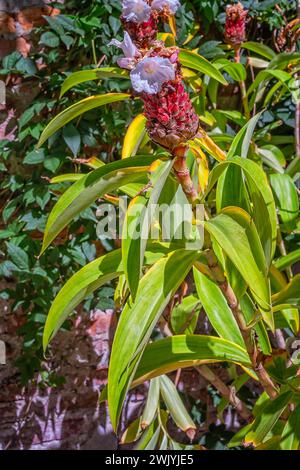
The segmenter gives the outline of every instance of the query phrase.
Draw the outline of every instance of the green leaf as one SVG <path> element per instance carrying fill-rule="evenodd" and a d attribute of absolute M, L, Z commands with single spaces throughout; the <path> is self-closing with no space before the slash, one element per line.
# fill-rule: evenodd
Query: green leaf
<path fill-rule="evenodd" d="M 275 311 L 276 309 L 275 318 L 275 322 L 276 328 L 285 329 L 283 328 L 288 328 L 297 336 L 299 332 L 300 322 L 299 310 L 296 308 L 282 308 L 281 310 L 277 310 L 277 308 L 273 310 Z"/>
<path fill-rule="evenodd" d="M 142 271 L 145 244 L 145 240 L 141 241 L 141 236 L 143 236 L 143 231 L 148 200 L 142 195 L 134 198 L 130 203 L 127 210 L 124 222 L 122 234 L 122 255 L 124 266 L 125 274 L 129 289 L 134 301 L 138 287 L 138 286 Z"/>
<path fill-rule="evenodd" d="M 216 67 L 206 59 L 198 54 L 194 52 L 181 49 L 179 55 L 179 59 L 182 65 L 183 66 L 195 70 L 199 71 L 225 85 L 228 84 L 224 77 L 219 71 L 217 67 Z"/>
<path fill-rule="evenodd" d="M 45 158 L 45 151 L 42 149 L 37 149 L 39 150 L 34 150 L 26 154 L 26 155 L 23 161 L 24 164 L 33 165 L 35 165 L 44 162 Z"/>
<path fill-rule="evenodd" d="M 242 168 L 236 165 L 229 165 L 220 177 L 218 181 L 217 188 L 216 200 L 217 212 L 219 212 L 224 208 L 230 206 L 235 206 L 240 207 L 250 213 L 250 205 L 245 183 L 242 172 Z"/>
<path fill-rule="evenodd" d="M 193 334 L 197 323 L 199 312 L 201 308 L 201 304 L 198 297 L 191 295 L 186 297 L 172 309 L 171 318 L 171 323 L 172 331 L 176 334 Z"/>
<path fill-rule="evenodd" d="M 247 179 L 248 188 L 253 204 L 253 218 L 259 234 L 264 250 L 268 266 L 270 265 L 276 249 L 277 229 L 277 221 L 276 208 L 272 192 L 265 173 L 258 164 L 250 160 L 238 157 L 235 157 L 219 164 L 211 171 L 208 186 L 204 198 L 207 196 L 219 178 L 228 166 L 233 164 L 241 167 Z"/>
<path fill-rule="evenodd" d="M 108 93 L 110 94 L 93 96 L 84 99 L 74 104 L 63 111 L 54 118 L 50 122 L 46 127 L 42 134 L 38 143 L 37 148 L 43 145 L 47 139 L 57 132 L 60 128 L 66 125 L 66 124 L 82 114 L 88 111 L 113 102 L 123 101 L 130 98 L 130 94 L 120 93 Z"/>
<path fill-rule="evenodd" d="M 241 364 L 246 367 L 251 367 L 251 362 L 247 353 L 244 349 L 237 345 L 221 338 L 204 335 L 180 335 L 165 338 L 149 344 L 145 350 L 135 373 L 135 378 L 132 386 L 136 386 L 152 378 L 181 368 L 197 366 L 198 365 L 219 362 L 228 362 L 237 364 Z"/>
<path fill-rule="evenodd" d="M 46 46 L 51 48 L 55 48 L 59 46 L 60 40 L 58 36 L 54 33 L 50 32 L 42 33 L 39 43 L 40 44 L 46 45 Z"/>
<path fill-rule="evenodd" d="M 251 142 L 255 128 L 262 114 L 263 113 L 259 113 L 249 120 L 249 121 L 238 133 L 235 137 L 230 147 L 227 158 L 235 157 L 236 156 L 240 156 L 244 158 L 247 158 Z"/>
<path fill-rule="evenodd" d="M 237 344 L 243 348 L 246 348 L 241 334 L 232 312 L 228 305 L 226 300 L 217 284 L 195 268 L 193 268 L 194 279 L 198 295 L 200 300 L 212 326 L 219 335 L 222 338 Z"/>
<path fill-rule="evenodd" d="M 120 444 L 127 444 L 135 442 L 138 440 L 141 434 L 140 424 L 141 418 L 139 417 L 133 421 L 127 428 L 123 434 L 120 440 Z"/>
<path fill-rule="evenodd" d="M 298 217 L 299 211 L 299 199 L 295 184 L 292 179 L 288 174 L 271 174 L 270 179 L 271 185 L 275 196 L 275 200 L 279 208 L 279 212 L 281 219 L 283 223 L 288 225 L 292 222 Z"/>
<path fill-rule="evenodd" d="M 290 53 L 283 52 L 285 53 L 276 54 L 274 58 L 271 61 L 268 67 L 269 69 L 274 68 L 284 69 L 286 66 L 290 66 L 295 65 L 300 63 L 300 53 L 296 52 Z"/>
<path fill-rule="evenodd" d="M 7 242 L 7 249 L 8 255 L 13 263 L 21 270 L 28 270 L 29 268 L 29 259 L 28 255 L 25 250 L 11 242 Z"/>
<path fill-rule="evenodd" d="M 75 182 L 79 180 L 83 177 L 84 177 L 84 174 L 76 173 L 72 173 L 68 174 L 65 174 L 57 176 L 52 178 L 50 182 L 52 184 L 57 184 L 67 182 Z"/>
<path fill-rule="evenodd" d="M 292 279 L 290 283 L 289 283 L 278 293 L 273 295 L 272 297 L 273 305 L 275 306 L 283 304 L 286 304 L 294 306 L 298 308 L 300 308 L 300 274 L 298 274 Z"/>
<path fill-rule="evenodd" d="M 232 438 L 229 442 L 228 445 L 229 448 L 238 447 L 236 446 L 241 446 L 244 444 L 244 440 L 247 433 L 251 428 L 251 424 L 247 424 L 247 425 L 241 428 Z"/>
<path fill-rule="evenodd" d="M 86 70 L 75 72 L 68 76 L 64 82 L 62 86 L 61 91 L 60 98 L 70 89 L 81 83 L 87 82 L 88 81 L 104 79 L 110 78 L 114 78 L 129 79 L 129 75 L 127 70 L 116 67 L 101 67 L 103 68 L 98 68 L 90 70 Z"/>
<path fill-rule="evenodd" d="M 247 76 L 247 73 L 245 68 L 243 64 L 239 63 L 235 63 L 230 61 L 227 59 L 221 58 L 216 61 L 216 63 L 221 65 L 221 69 L 228 73 L 235 81 L 240 82 L 246 80 Z"/>
<path fill-rule="evenodd" d="M 282 151 L 277 147 L 273 145 L 265 145 L 259 148 L 258 149 L 258 153 L 262 158 L 263 162 L 273 169 L 277 172 L 280 173 L 284 173 L 284 168 L 286 165 L 286 160 L 284 155 Z"/>
<path fill-rule="evenodd" d="M 281 257 L 274 262 L 274 266 L 279 270 L 281 271 L 287 268 L 288 267 L 292 266 L 299 261 L 300 261 L 300 249 L 297 249 L 290 253 L 282 257 Z"/>
<path fill-rule="evenodd" d="M 148 201 L 144 196 L 139 196 L 133 200 L 128 208 L 124 224 L 122 236 L 122 254 L 125 274 L 133 301 L 135 298 L 141 274 L 144 257 L 150 226 L 152 221 L 151 219 L 153 207 L 157 204 L 162 190 L 171 171 L 173 164 L 172 159 L 165 162 L 161 162 L 158 166 L 152 173 L 153 188 Z"/>
<path fill-rule="evenodd" d="M 66 143 L 72 152 L 75 158 L 78 154 L 80 148 L 81 142 L 81 138 L 80 134 L 76 128 L 72 123 L 69 123 L 68 125 L 64 127 L 63 132 L 63 137 Z"/>
<path fill-rule="evenodd" d="M 196 429 L 196 426 L 186 409 L 182 401 L 174 384 L 167 376 L 163 375 L 159 379 L 160 388 L 163 399 L 170 414 L 178 428 L 187 433 L 189 430 Z"/>
<path fill-rule="evenodd" d="M 257 338 L 258 344 L 262 352 L 266 355 L 272 355 L 272 348 L 266 327 L 262 321 L 257 322 L 253 328 L 254 328 Z M 252 301 L 249 295 L 246 293 L 240 300 L 240 306 L 244 316 L 247 324 L 249 324 L 254 320 L 256 312 L 256 306 Z"/>
<path fill-rule="evenodd" d="M 253 82 L 248 89 L 247 93 L 248 97 L 251 93 L 255 92 L 252 98 L 253 103 L 259 100 L 260 96 L 257 93 L 258 88 L 261 91 L 265 83 L 275 78 L 277 80 L 283 85 L 285 85 L 292 79 L 292 75 L 287 72 L 280 70 L 270 70 L 262 70 L 257 76 Z"/>
<path fill-rule="evenodd" d="M 158 378 L 153 378 L 150 382 L 149 390 L 145 407 L 141 417 L 140 425 L 142 429 L 146 428 L 151 424 L 155 417 L 159 405 L 160 391 L 160 384 Z"/>
<path fill-rule="evenodd" d="M 293 396 L 293 392 L 288 391 L 280 395 L 272 401 L 271 400 L 263 407 L 262 412 L 258 414 L 252 424 L 251 429 L 247 434 L 245 438 L 245 443 L 251 443 L 255 446 L 261 444 L 267 435 L 272 429 L 275 425 L 284 411 L 287 405 L 290 403 Z"/>
<path fill-rule="evenodd" d="M 157 262 L 145 275 L 140 281 L 135 303 L 130 298 L 123 311 L 115 335 L 111 355 L 108 378 L 108 401 L 111 419 L 114 429 L 116 429 L 124 400 L 134 374 L 135 369 L 139 361 L 141 353 L 149 339 L 153 329 L 163 311 L 191 268 L 193 262 L 197 257 L 197 251 L 177 250 Z"/>
<path fill-rule="evenodd" d="M 100 258 L 93 261 L 81 269 L 74 275 L 70 279 L 59 292 L 54 301 L 48 314 L 44 330 L 43 341 L 44 350 L 46 349 L 50 341 L 55 335 L 63 323 L 78 305 L 82 301 L 102 285 L 110 281 L 122 273 L 121 262 L 121 250 L 116 250 L 107 254 Z"/>
<path fill-rule="evenodd" d="M 250 216 L 243 210 L 239 208 L 226 208 L 216 217 L 206 222 L 205 225 L 206 230 L 212 235 L 231 260 L 249 286 L 262 312 L 263 319 L 272 330 L 274 330 L 274 321 L 270 304 L 270 291 L 267 276 L 267 269 L 266 262 L 260 240 L 256 229 Z"/>
<path fill-rule="evenodd" d="M 227 119 L 232 121 L 240 126 L 244 126 L 245 125 L 247 121 L 246 119 L 240 111 L 232 110 L 224 110 L 218 109 L 214 111 L 214 115 L 216 113 L 224 115 Z"/>
<path fill-rule="evenodd" d="M 136 155 L 138 149 L 146 134 L 146 120 L 145 115 L 141 114 L 136 116 L 131 123 L 128 128 L 125 136 L 122 151 L 122 158 L 127 158 Z"/>
<path fill-rule="evenodd" d="M 281 440 L 280 445 L 280 450 L 298 450 L 300 445 L 300 405 L 296 405 L 298 406 L 292 411 L 286 424 L 283 431 Z"/>
<path fill-rule="evenodd" d="M 136 182 L 140 177 L 146 174 L 149 167 L 156 157 L 146 156 L 148 157 L 134 157 L 129 160 L 124 160 L 111 163 L 103 166 L 85 175 L 70 187 L 60 198 L 50 213 L 47 223 L 44 236 L 42 253 L 61 231 L 81 212 L 88 207 L 99 197 L 106 193 L 113 191 L 122 186 L 132 182 Z"/>
<path fill-rule="evenodd" d="M 256 53 L 261 56 L 266 58 L 267 59 L 272 60 L 275 56 L 276 58 L 276 53 L 270 48 L 264 44 L 255 42 L 250 42 L 250 41 L 242 44 L 242 48 L 244 48 L 251 51 Z"/>

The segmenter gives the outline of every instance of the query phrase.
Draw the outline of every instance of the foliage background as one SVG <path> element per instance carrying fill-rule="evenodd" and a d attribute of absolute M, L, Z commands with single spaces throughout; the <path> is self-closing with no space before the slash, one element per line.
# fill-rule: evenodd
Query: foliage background
<path fill-rule="evenodd" d="M 113 114 L 110 107 L 88 112 L 78 121 L 68 125 L 42 149 L 35 150 L 36 143 L 47 122 L 62 109 L 81 98 L 98 93 L 127 90 L 129 84 L 125 81 L 103 81 L 86 83 L 78 86 L 58 102 L 60 88 L 65 77 L 73 71 L 99 65 L 111 65 L 115 60 L 112 49 L 106 46 L 112 37 L 122 37 L 119 0 L 84 0 L 80 2 L 67 0 L 64 5 L 54 3 L 62 12 L 55 22 L 52 17 L 47 17 L 44 25 L 36 29 L 32 38 L 33 45 L 29 56 L 25 58 L 17 51 L 3 58 L 0 78 L 6 81 L 9 90 L 7 104 L 14 112 L 6 133 L 13 129 L 13 138 L 8 140 L 3 138 L 0 143 L 0 168 L 1 174 L 0 197 L 1 216 L 0 245 L 0 275 L 7 281 L 0 295 L 3 299 L 11 301 L 12 314 L 20 309 L 27 313 L 27 322 L 18 330 L 24 347 L 17 363 L 23 385 L 37 380 L 37 372 L 44 372 L 43 379 L 49 385 L 59 385 L 63 379 L 54 372 L 49 374 L 44 371 L 41 338 L 46 316 L 52 301 L 62 284 L 79 268 L 113 246 L 97 241 L 95 230 L 97 220 L 94 207 L 85 211 L 43 256 L 39 258 L 42 236 L 47 216 L 62 188 L 61 184 L 50 186 L 49 180 L 54 174 L 78 172 L 88 168 L 87 161 L 95 156 L 107 162 L 119 159 L 124 129 L 138 111 L 138 104 L 115 104 Z M 224 54 L 221 47 L 225 17 L 224 10 L 229 1 L 217 0 L 195 0 L 183 2 L 184 6 L 177 19 L 178 29 L 178 43 L 182 44 L 189 33 L 199 24 L 200 32 L 190 45 L 209 60 Z M 274 32 L 284 25 L 283 12 L 289 20 L 295 16 L 296 1 L 283 0 L 279 1 L 266 0 L 262 1 L 245 1 L 244 6 L 250 9 L 249 40 L 261 41 L 274 49 Z M 293 132 L 295 111 L 292 100 L 288 100 L 270 115 L 263 115 L 266 122 L 280 121 L 281 125 L 275 132 L 279 135 Z M 102 309 L 114 307 L 113 290 L 109 284 L 85 302 L 84 311 L 96 306 Z M 24 100 L 21 89 L 19 96 L 13 92 L 16 84 L 36 88 L 34 99 Z M 225 107 L 233 97 L 232 89 L 222 94 L 221 99 Z M 293 248 L 299 247 L 300 239 L 298 234 L 287 240 Z M 214 440 L 212 432 L 212 447 L 227 439 L 225 433 Z M 281 10 L 276 10 L 275 5 L 279 6 Z"/>

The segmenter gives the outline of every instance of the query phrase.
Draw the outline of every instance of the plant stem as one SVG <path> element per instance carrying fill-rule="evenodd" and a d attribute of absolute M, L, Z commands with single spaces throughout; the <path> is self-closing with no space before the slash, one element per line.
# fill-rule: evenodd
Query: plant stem
<path fill-rule="evenodd" d="M 284 241 L 282 237 L 282 236 L 278 219 L 277 217 L 278 232 L 277 230 L 277 242 L 279 250 L 282 256 L 286 256 L 287 254 L 287 253 Z M 293 277 L 292 267 L 288 266 L 285 271 L 289 280 L 291 280 Z"/>
<path fill-rule="evenodd" d="M 238 300 L 232 288 L 228 282 L 223 271 L 220 267 L 216 256 L 211 247 L 205 254 L 207 259 L 208 265 L 212 272 L 216 281 L 221 289 L 236 320 L 244 340 L 247 351 L 251 360 L 253 369 L 256 373 L 263 387 L 271 399 L 274 399 L 278 393 L 276 387 L 268 373 L 264 367 L 259 354 L 258 355 L 258 350 L 252 335 L 252 330 L 248 328 L 243 314 L 240 308 Z"/>
<path fill-rule="evenodd" d="M 300 158 L 300 100 L 297 96 L 296 101 L 295 120 L 295 138 L 296 154 L 296 158 Z"/>
<path fill-rule="evenodd" d="M 95 41 L 93 39 L 91 42 L 92 50 L 94 65 L 97 66 L 97 57 L 95 45 Z"/>
<path fill-rule="evenodd" d="M 203 365 L 198 367 L 197 370 L 201 376 L 205 378 L 209 382 L 219 391 L 221 395 L 227 399 L 245 420 L 249 421 L 252 416 L 251 412 L 250 412 L 246 406 L 235 394 L 232 388 L 228 387 L 208 366 Z"/>
<path fill-rule="evenodd" d="M 173 167 L 178 180 L 189 202 L 190 202 L 193 207 L 198 199 L 198 193 L 191 178 L 190 171 L 186 163 L 186 156 L 189 146 L 181 146 L 174 149 L 173 154 L 175 158 L 174 165 Z"/>
<path fill-rule="evenodd" d="M 248 121 L 251 117 L 248 99 L 245 81 L 243 80 L 239 82 L 239 83 L 241 94 L 242 101 L 245 115 L 245 117 L 246 117 Z M 240 46 L 235 48 L 235 61 L 236 63 L 240 63 L 240 50 L 241 50 Z"/>

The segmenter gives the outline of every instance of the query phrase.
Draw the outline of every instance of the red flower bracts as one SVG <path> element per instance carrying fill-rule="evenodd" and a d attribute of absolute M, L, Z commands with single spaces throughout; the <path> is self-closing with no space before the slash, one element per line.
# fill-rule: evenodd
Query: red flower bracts
<path fill-rule="evenodd" d="M 234 46 L 238 46 L 246 40 L 246 22 L 248 11 L 244 9 L 243 5 L 240 3 L 228 6 L 226 12 L 225 38 L 226 42 Z"/>
<path fill-rule="evenodd" d="M 199 125 L 199 119 L 195 112 L 187 92 L 185 90 L 180 77 L 174 81 L 165 83 L 160 92 L 154 95 L 143 93 L 142 97 L 144 104 L 144 113 L 147 119 L 147 130 L 149 135 L 152 140 L 171 151 L 179 145 L 186 142 L 194 137 L 197 133 Z"/>
<path fill-rule="evenodd" d="M 150 20 L 140 23 L 132 21 L 127 21 L 121 16 L 121 20 L 125 31 L 127 31 L 134 43 L 139 47 L 143 49 L 147 48 L 156 40 L 158 32 L 158 20 L 157 15 L 151 14 Z"/>

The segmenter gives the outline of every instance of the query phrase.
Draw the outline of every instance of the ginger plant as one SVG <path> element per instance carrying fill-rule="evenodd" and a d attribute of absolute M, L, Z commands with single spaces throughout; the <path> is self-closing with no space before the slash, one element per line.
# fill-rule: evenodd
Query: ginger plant
<path fill-rule="evenodd" d="M 175 385 L 166 374 L 188 367 L 194 368 L 223 395 L 223 409 L 233 406 L 245 424 L 230 444 L 265 448 L 294 449 L 299 447 L 298 418 L 300 414 L 297 344 L 299 330 L 300 278 L 289 269 L 300 257 L 297 251 L 288 253 L 284 241 L 285 233 L 295 233 L 299 210 L 298 194 L 286 163 L 277 156 L 284 152 L 273 142 L 272 127 L 262 120 L 266 108 L 271 109 L 285 96 L 295 96 L 295 79 L 299 57 L 296 53 L 287 58 L 258 43 L 246 42 L 247 14 L 240 3 L 228 8 L 225 36 L 227 56 L 210 62 L 195 52 L 175 47 L 175 15 L 180 6 L 179 0 L 123 0 L 121 20 L 125 31 L 123 42 L 113 39 L 110 45 L 123 51 L 117 67 L 103 67 L 70 75 L 63 86 L 63 93 L 85 80 L 115 77 L 128 80 L 129 93 L 113 93 L 95 96 L 79 101 L 59 114 L 46 128 L 40 139 L 40 145 L 68 122 L 93 108 L 130 99 L 141 100 L 144 112 L 134 119 L 126 132 L 121 160 L 105 164 L 94 158 L 92 171 L 79 177 L 62 195 L 50 214 L 44 236 L 43 251 L 71 220 L 100 197 L 116 205 L 124 195 L 130 200 L 119 234 L 121 246 L 90 263 L 69 280 L 56 297 L 47 318 L 44 334 L 45 349 L 60 327 L 81 301 L 102 285 L 119 278 L 116 295 L 121 311 L 111 353 L 107 388 L 102 394 L 102 400 L 107 399 L 113 428 L 118 431 L 123 404 L 130 389 L 150 380 L 148 400 L 144 411 L 121 440 L 135 439 L 138 448 L 184 448 L 168 433 L 167 422 L 169 415 L 196 446 L 197 427 L 180 399 Z M 218 88 L 229 83 L 238 83 L 241 106 L 236 109 L 218 109 Z M 239 382 L 255 381 L 260 384 L 261 394 L 256 403 L 244 403 L 236 394 Z M 196 298 L 211 324 L 213 335 L 199 334 L 194 320 L 199 312 L 191 298 Z M 208 365 L 215 363 L 231 364 L 233 388 L 222 382 Z M 179 305 L 191 304 L 177 325 Z M 172 33 L 158 33 L 163 22 L 169 23 Z M 166 220 L 172 210 L 177 221 L 169 224 L 166 237 Z M 152 208 L 161 205 L 165 206 L 161 217 Z M 244 60 L 245 50 L 257 55 Z M 199 105 L 198 96 L 206 103 L 210 100 L 210 105 Z M 74 181 L 73 175 L 65 175 L 65 181 Z"/>

